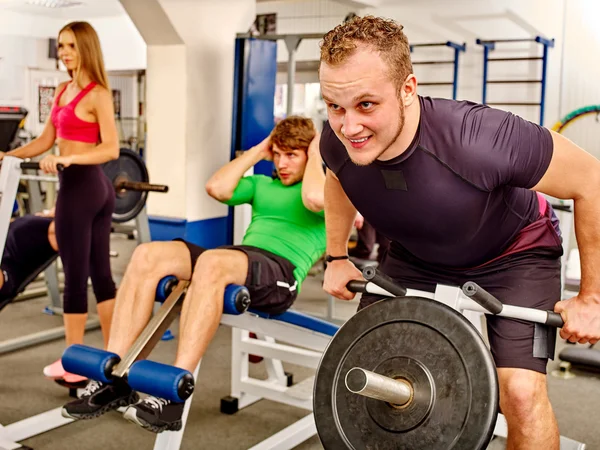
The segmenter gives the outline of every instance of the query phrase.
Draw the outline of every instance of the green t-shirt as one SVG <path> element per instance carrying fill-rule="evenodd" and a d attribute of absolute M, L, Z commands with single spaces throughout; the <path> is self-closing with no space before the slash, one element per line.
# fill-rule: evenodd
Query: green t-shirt
<path fill-rule="evenodd" d="M 300 287 L 312 265 L 322 256 L 326 248 L 326 238 L 324 216 L 324 212 L 315 213 L 306 208 L 302 201 L 301 190 L 302 186 L 301 182 L 291 186 L 284 186 L 280 180 L 261 175 L 256 175 L 242 178 L 238 184 L 231 199 L 223 203 L 232 206 L 248 203 L 252 205 L 252 219 L 241 244 L 253 246 L 269 251 L 288 260 L 295 265 L 294 276 Z"/>

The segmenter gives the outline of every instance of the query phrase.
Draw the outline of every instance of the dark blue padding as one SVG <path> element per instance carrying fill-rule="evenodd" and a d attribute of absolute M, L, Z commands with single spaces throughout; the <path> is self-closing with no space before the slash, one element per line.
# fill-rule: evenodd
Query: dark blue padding
<path fill-rule="evenodd" d="M 87 377 L 88 378 L 110 384 L 112 380 L 106 376 L 107 368 L 110 369 L 121 359 L 117 354 L 99 349 L 78 344 L 73 344 L 64 351 L 62 358 L 62 364 L 65 371 Z"/>
<path fill-rule="evenodd" d="M 130 368 L 127 379 L 128 383 L 132 389 L 165 399 L 180 403 L 185 401 L 179 397 L 178 388 L 180 382 L 186 375 L 193 376 L 187 370 L 164 364 L 148 360 L 141 360 L 135 362 Z"/>
<path fill-rule="evenodd" d="M 238 308 L 237 301 L 238 295 L 246 295 L 249 297 L 248 289 L 244 286 L 232 284 L 226 286 L 224 294 L 224 302 L 223 313 L 225 314 L 238 315 L 246 311 L 243 310 L 241 312 Z"/>
<path fill-rule="evenodd" d="M 177 283 L 177 278 L 172 275 L 161 278 L 157 286 L 156 293 L 156 301 L 163 303 L 167 298 L 170 292 L 166 292 L 168 287 L 172 286 L 172 283 Z"/>
<path fill-rule="evenodd" d="M 249 311 L 261 317 L 273 320 L 277 320 L 291 324 L 330 336 L 334 336 L 338 330 L 339 326 L 327 321 L 295 311 L 290 310 L 278 315 L 272 315 L 256 310 L 250 309 Z"/>

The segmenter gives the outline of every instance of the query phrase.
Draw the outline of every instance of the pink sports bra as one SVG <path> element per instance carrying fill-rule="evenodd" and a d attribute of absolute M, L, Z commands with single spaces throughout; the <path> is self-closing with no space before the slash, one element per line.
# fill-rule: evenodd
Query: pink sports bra
<path fill-rule="evenodd" d="M 55 101 L 51 114 L 52 122 L 56 130 L 57 137 L 63 139 L 88 143 L 97 143 L 99 140 L 99 124 L 96 122 L 91 122 L 85 121 L 77 117 L 75 113 L 75 108 L 82 98 L 92 89 L 96 86 L 96 82 L 92 82 L 87 86 L 70 102 L 63 106 L 59 106 L 60 99 L 65 91 L 67 86 L 60 92 Z"/>

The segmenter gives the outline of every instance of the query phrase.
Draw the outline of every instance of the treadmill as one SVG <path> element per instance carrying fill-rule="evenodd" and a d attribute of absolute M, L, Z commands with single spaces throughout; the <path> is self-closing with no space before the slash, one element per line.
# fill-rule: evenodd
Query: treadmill
<path fill-rule="evenodd" d="M 29 112 L 24 108 L 16 106 L 0 106 L 0 151 L 5 152 L 9 151 L 11 149 L 10 145 L 14 142 L 21 124 Z"/>

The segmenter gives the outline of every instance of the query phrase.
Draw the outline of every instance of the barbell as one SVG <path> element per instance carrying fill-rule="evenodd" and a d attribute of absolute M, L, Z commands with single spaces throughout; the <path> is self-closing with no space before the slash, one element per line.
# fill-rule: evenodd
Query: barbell
<path fill-rule="evenodd" d="M 148 192 L 159 192 L 164 193 L 168 192 L 168 186 L 149 183 L 149 177 L 146 165 L 138 153 L 126 148 L 121 148 L 119 158 L 115 160 L 105 163 L 102 167 L 105 174 L 112 183 L 115 189 L 116 197 L 115 210 L 113 214 L 113 222 L 120 223 L 126 222 L 136 217 L 144 207 L 147 199 Z"/>
<path fill-rule="evenodd" d="M 136 217 L 144 207 L 147 199 L 148 192 L 155 192 L 166 193 L 169 189 L 167 185 L 149 184 L 149 175 L 143 159 L 135 152 L 126 148 L 121 148 L 119 158 L 108 162 L 102 165 L 102 170 L 111 182 L 115 190 L 116 199 L 114 212 L 112 218 L 113 222 L 120 223 L 126 222 Z M 57 182 L 57 177 L 23 174 L 19 177 L 23 180 Z M 39 162 L 24 161 L 20 164 L 21 170 L 39 170 Z M 64 167 L 59 163 L 58 170 L 63 171 Z"/>
<path fill-rule="evenodd" d="M 457 310 L 439 301 L 415 296 L 403 296 L 407 291 L 370 266 L 362 274 L 369 282 L 351 281 L 347 288 L 354 292 L 373 292 L 373 285 L 392 297 L 377 302 L 359 311 L 342 326 L 330 342 L 321 359 L 315 378 L 313 406 L 317 431 L 325 449 L 436 449 L 466 449 L 473 450 L 486 448 L 492 436 L 497 418 L 499 397 L 496 367 L 490 352 L 477 329 Z M 474 303 L 474 309 L 510 317 L 523 318 L 550 325 L 563 326 L 561 316 L 552 312 L 503 305 L 496 298 L 474 283 L 470 282 L 462 287 L 465 304 Z"/>

